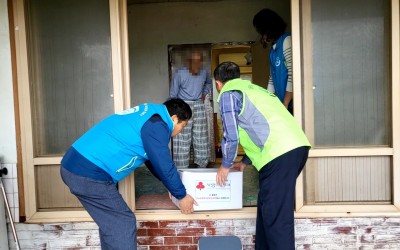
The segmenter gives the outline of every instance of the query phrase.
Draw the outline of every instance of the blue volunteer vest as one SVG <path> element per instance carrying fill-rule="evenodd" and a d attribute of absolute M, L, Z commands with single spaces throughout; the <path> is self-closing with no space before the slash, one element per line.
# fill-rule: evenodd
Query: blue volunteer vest
<path fill-rule="evenodd" d="M 271 46 L 270 55 L 270 68 L 272 79 L 274 85 L 275 91 L 275 95 L 279 98 L 282 103 L 286 92 L 287 83 L 288 79 L 288 71 L 286 65 L 285 59 L 283 53 L 283 43 L 286 37 L 290 35 L 288 32 L 285 32 L 278 40 L 275 45 L 275 49 Z"/>
<path fill-rule="evenodd" d="M 165 105 L 146 103 L 110 116 L 97 124 L 71 145 L 84 157 L 108 173 L 113 178 L 114 182 L 120 181 L 145 162 L 148 158 L 143 146 L 141 135 L 141 129 L 144 123 L 150 119 L 155 114 L 160 115 L 163 121 L 168 125 L 171 136 L 173 128 L 173 123 Z"/>

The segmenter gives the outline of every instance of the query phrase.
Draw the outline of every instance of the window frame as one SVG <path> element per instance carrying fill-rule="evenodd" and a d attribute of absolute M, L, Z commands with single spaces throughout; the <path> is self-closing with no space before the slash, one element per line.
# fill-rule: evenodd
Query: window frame
<path fill-rule="evenodd" d="M 35 166 L 40 165 L 59 165 L 62 157 L 58 156 L 50 157 L 35 157 L 33 139 L 32 112 L 30 92 L 31 84 L 29 78 L 28 41 L 25 14 L 25 4 L 24 0 L 14 0 L 11 7 L 13 11 L 14 17 L 16 64 L 18 70 L 16 82 L 18 87 L 19 119 L 21 126 L 21 142 L 20 142 L 22 166 L 22 179 L 20 176 L 19 181 L 23 183 L 22 197 L 24 197 L 20 206 L 25 212 L 25 217 L 27 222 L 81 221 L 93 221 L 86 211 L 37 211 L 37 205 L 36 184 L 34 172 Z M 130 106 L 129 61 L 128 55 L 127 28 L 127 4 L 126 0 L 109 0 L 111 43 L 112 70 L 114 107 L 114 111 L 118 112 L 123 110 Z M 127 189 L 130 181 L 128 179 L 125 184 L 120 185 L 121 193 L 128 202 L 130 202 L 130 193 Z"/>
<path fill-rule="evenodd" d="M 34 159 L 32 137 L 29 73 L 24 6 L 24 0 L 12 0 L 12 7 L 14 15 L 15 33 L 16 66 L 18 70 L 16 80 L 18 88 L 19 110 L 19 116 L 21 128 L 21 139 L 20 143 L 22 166 L 22 175 L 18 180 L 23 183 L 23 203 L 20 207 L 25 211 L 26 221 L 30 223 L 88 221 L 93 221 L 86 211 L 56 211 L 38 212 L 36 208 L 36 201 L 34 171 L 34 165 L 59 165 L 62 157 L 38 157 Z M 371 148 L 349 149 L 345 148 L 325 149 L 311 149 L 309 157 L 389 155 L 393 157 L 393 205 L 352 205 L 346 206 L 314 205 L 304 205 L 304 178 L 303 173 L 298 177 L 296 189 L 295 218 L 311 217 L 394 216 L 400 216 L 400 132 L 393 129 L 392 134 L 393 148 Z M 129 62 L 127 24 L 127 0 L 110 0 L 110 19 L 115 113 L 128 108 L 131 102 L 130 97 Z M 309 27 L 301 27 L 302 18 L 310 14 L 310 9 L 304 8 L 310 5 L 310 0 L 291 0 L 291 17 L 293 52 L 293 61 L 294 115 L 299 124 L 304 124 L 304 110 L 302 106 L 303 100 L 309 96 L 303 96 L 302 81 L 308 77 L 311 72 L 303 71 L 302 56 L 302 50 L 309 46 L 301 37 L 301 32 L 310 32 Z M 254 219 L 256 215 L 256 207 L 247 207 L 240 210 L 224 211 L 206 211 L 183 216 L 179 210 L 141 210 L 135 211 L 135 194 L 134 175 L 132 174 L 120 183 L 120 192 L 136 215 L 138 220 L 168 220 L 197 219 L 201 220 L 220 219 Z M 391 0 L 391 36 L 392 96 L 392 128 L 400 127 L 400 119 L 398 115 L 400 108 L 400 8 L 399 0 Z"/>
<path fill-rule="evenodd" d="M 400 68 L 399 43 L 399 22 L 399 0 L 391 0 L 391 56 L 392 108 L 392 147 L 344 148 L 322 148 L 310 150 L 309 158 L 324 157 L 367 156 L 388 156 L 392 157 L 392 179 L 393 205 L 387 205 L 306 205 L 304 202 L 304 173 L 299 176 L 296 187 L 296 199 L 295 210 L 298 217 L 310 216 L 310 213 L 317 217 L 334 216 L 354 216 L 358 215 L 367 216 L 370 214 L 377 215 L 395 215 L 400 216 L 400 155 L 399 151 L 400 145 L 400 133 L 396 130 L 400 125 L 400 118 L 398 114 L 400 111 L 399 99 L 400 95 L 400 74 L 398 73 Z M 304 67 L 304 65 L 312 65 L 312 56 L 301 56 L 302 54 L 311 55 L 312 47 L 312 41 L 309 39 L 312 35 L 311 18 L 311 0 L 292 0 L 292 31 L 293 53 L 293 74 L 294 96 L 295 107 L 294 114 L 298 122 L 302 124 L 308 137 L 312 139 L 313 135 L 313 115 L 313 107 L 312 102 L 303 108 L 304 100 L 313 100 L 312 91 L 304 91 L 301 89 L 312 89 L 312 71 L 311 67 Z M 305 127 L 305 118 L 311 126 Z M 303 110 L 310 111 L 306 114 Z"/>

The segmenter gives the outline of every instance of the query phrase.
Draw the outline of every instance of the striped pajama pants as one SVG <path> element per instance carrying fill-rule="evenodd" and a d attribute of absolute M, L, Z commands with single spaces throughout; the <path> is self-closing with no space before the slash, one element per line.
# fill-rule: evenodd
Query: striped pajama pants
<path fill-rule="evenodd" d="M 187 126 L 177 135 L 173 139 L 173 159 L 178 169 L 179 168 L 189 168 L 190 150 L 191 144 L 193 144 L 194 156 L 194 163 L 198 165 L 200 168 L 204 168 L 207 166 L 209 158 L 209 148 L 210 146 L 208 142 L 208 126 L 205 108 L 205 104 L 201 101 L 186 101 L 192 109 L 192 118 L 188 122 Z"/>

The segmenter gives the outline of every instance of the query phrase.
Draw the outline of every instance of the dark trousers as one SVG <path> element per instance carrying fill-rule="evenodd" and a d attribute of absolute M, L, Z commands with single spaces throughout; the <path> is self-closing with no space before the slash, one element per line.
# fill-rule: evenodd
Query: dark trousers
<path fill-rule="evenodd" d="M 302 170 L 307 160 L 308 156 L 309 147 L 299 147 L 284 154 L 265 165 L 259 172 L 259 180 L 260 190 L 258 196 L 255 247 L 256 250 L 295 250 L 294 218 L 294 203 L 296 179 Z"/>
<path fill-rule="evenodd" d="M 104 181 L 94 180 L 90 178 L 80 176 L 70 172 L 61 166 L 61 175 L 64 182 L 70 189 L 71 193 L 75 195 L 99 227 L 99 232 L 101 247 L 102 250 L 137 250 L 137 245 L 136 222 L 136 217 L 120 195 L 115 184 L 111 181 Z"/>

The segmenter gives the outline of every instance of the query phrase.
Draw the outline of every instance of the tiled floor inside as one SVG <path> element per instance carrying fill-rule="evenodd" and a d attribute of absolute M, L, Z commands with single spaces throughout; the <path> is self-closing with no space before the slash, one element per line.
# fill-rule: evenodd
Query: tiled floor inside
<path fill-rule="evenodd" d="M 163 185 L 160 181 L 156 179 L 146 167 L 141 167 L 135 170 L 136 209 L 142 210 L 151 209 L 178 209 L 172 202 L 169 198 L 167 189 Z M 258 183 L 258 175 L 257 170 L 253 167 L 247 167 L 243 174 L 243 206 L 248 207 L 257 205 Z M 214 166 L 208 166 L 211 167 L 219 167 L 219 165 Z"/>

